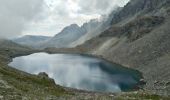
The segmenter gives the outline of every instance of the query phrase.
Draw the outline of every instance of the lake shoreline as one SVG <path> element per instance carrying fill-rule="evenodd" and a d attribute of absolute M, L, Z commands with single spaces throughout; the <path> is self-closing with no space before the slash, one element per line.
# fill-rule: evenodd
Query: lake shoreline
<path fill-rule="evenodd" d="M 66 94 L 68 95 L 67 92 L 69 93 L 69 96 L 65 96 L 63 97 L 65 98 L 70 98 L 70 95 L 71 97 L 76 98 L 87 98 L 85 97 L 94 98 L 107 98 L 108 100 L 112 100 L 114 98 L 127 98 L 127 95 L 133 95 L 131 96 L 139 95 L 139 96 L 144 94 L 142 93 L 145 93 L 144 96 L 146 95 L 146 97 L 151 96 L 149 97 L 154 97 L 156 96 L 152 94 L 152 93 L 141 90 L 141 89 L 137 91 L 117 93 L 116 94 L 114 93 L 103 93 L 95 92 L 85 91 L 72 89 L 68 88 L 64 88 L 65 91 L 67 91 Z M 17 51 L 11 54 L 9 52 L 9 55 L 5 57 L 9 58 L 4 61 L 0 63 L 3 63 L 1 64 L 0 65 L 1 65 L 0 70 L 0 72 L 2 67 L 3 70 L 7 70 L 7 72 L 14 73 L 16 73 L 16 76 L 17 75 L 18 75 L 22 74 L 21 75 L 25 77 L 26 76 L 30 78 L 33 77 L 37 77 L 37 75 L 34 75 L 23 72 L 9 67 L 9 66 L 6 65 L 10 62 L 11 62 L 12 59 L 19 56 L 29 55 L 33 53 L 44 52 L 48 53 L 52 53 L 52 52 L 51 52 L 44 50 L 30 50 L 26 51 Z M 62 53 L 55 50 L 55 52 L 53 52 L 54 53 Z M 157 96 L 161 98 L 163 97 L 159 96 Z M 22 81 L 23 81 L 23 79 L 19 80 Z M 20 74 L 17 74 L 17 73 L 20 73 Z M 5 52 L 7 51 L 2 51 Z M 56 91 L 58 91 L 57 89 Z M 62 97 L 64 96 L 60 96 Z M 34 85 L 34 82 L 33 83 Z M 26 85 L 27 87 L 27 84 Z M 71 95 L 70 94 L 71 92 Z"/>
<path fill-rule="evenodd" d="M 46 52 L 37 52 L 39 53 L 34 53 L 26 55 L 18 56 L 11 59 L 17 59 L 21 58 L 22 60 L 22 58 L 27 59 L 26 56 L 30 57 L 34 55 L 39 54 L 35 57 L 38 57 L 38 55 L 42 55 L 46 56 L 43 54 L 49 54 L 48 56 L 56 55 L 58 54 L 62 54 L 66 56 L 70 56 L 74 58 L 75 57 L 81 57 L 78 59 L 82 59 L 83 62 L 83 58 L 91 59 L 93 63 L 93 61 L 94 59 L 102 62 L 105 63 L 109 64 L 109 66 L 107 65 L 109 69 L 110 72 L 111 70 L 111 73 L 113 69 L 113 72 L 113 77 L 114 75 L 114 71 L 115 73 L 114 69 L 118 71 L 115 71 L 123 74 L 122 75 L 127 73 L 126 78 L 129 73 L 129 77 L 131 77 L 135 78 L 134 81 L 138 82 L 134 84 L 133 88 L 127 90 L 126 88 L 126 92 L 136 91 L 140 89 L 142 89 L 142 88 L 144 84 L 141 80 L 143 80 L 142 72 L 141 74 L 139 71 L 128 68 L 124 66 L 119 65 L 108 61 L 103 58 L 102 58 L 88 54 L 83 54 L 73 53 L 75 54 L 68 53 L 64 54 L 66 53 L 56 53 L 50 54 Z M 16 66 L 13 68 L 17 68 L 18 70 L 19 65 L 21 65 L 19 60 L 14 60 L 14 62 L 18 62 L 20 64 L 18 65 L 12 65 L 14 64 L 13 62 L 9 63 L 9 66 Z M 24 70 L 24 68 L 26 68 L 27 70 L 27 71 L 25 70 L 28 74 L 28 69 L 26 66 L 28 65 L 22 65 L 25 66 L 25 67 L 20 69 Z M 59 78 L 55 78 L 55 80 L 56 82 L 61 81 Z M 76 89 L 74 90 L 83 91 L 93 91 L 91 90 L 82 90 Z M 105 70 L 106 69 L 108 68 L 104 65 L 104 66 L 99 66 L 102 68 L 101 71 L 103 68 L 101 67 L 104 67 Z M 34 71 L 29 71 L 30 74 L 36 74 L 32 72 Z M 107 91 L 103 91 L 103 93 L 107 93 Z M 42 58 L 48 58 L 46 57 L 39 58 L 42 60 Z M 51 78 L 53 78 L 59 75 L 55 75 L 55 76 Z M 48 68 L 49 67 L 44 68 L 47 70 Z M 92 73 L 97 73 L 95 72 L 89 72 Z M 30 68 L 29 70 L 31 70 L 31 66 Z M 94 91 L 94 92 L 98 92 L 96 91 L 98 90 Z M 66 59 L 65 57 L 63 60 Z M 33 68 L 36 67 L 35 65 Z M 38 65 L 37 68 L 39 69 Z M 111 69 L 109 67 L 110 65 Z M 65 89 L 67 87 L 66 85 Z M 121 90 L 122 92 L 124 91 L 122 90 Z M 70 60 L 72 61 L 71 58 Z M 69 83 L 68 81 L 67 84 Z M 102 81 L 101 84 L 102 86 Z M 130 83 L 129 85 L 131 86 Z M 55 59 L 54 57 L 53 59 Z M 25 61 L 24 63 L 26 63 Z M 53 63 L 52 61 L 51 63 Z M 112 70 L 112 66 L 113 68 Z M 67 67 L 66 69 L 68 69 Z M 41 70 L 43 70 L 42 68 Z M 48 72 L 47 74 L 49 74 Z M 90 80 L 89 81 L 90 83 Z M 111 94 L 111 91 L 110 92 Z"/>

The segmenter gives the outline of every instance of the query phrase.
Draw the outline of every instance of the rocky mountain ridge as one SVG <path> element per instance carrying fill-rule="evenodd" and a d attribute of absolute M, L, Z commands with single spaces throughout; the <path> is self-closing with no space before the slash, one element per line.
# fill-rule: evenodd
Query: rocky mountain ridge
<path fill-rule="evenodd" d="M 170 54 L 170 28 L 169 30 L 170 22 L 170 0 L 131 0 L 122 10 L 114 15 L 112 22 L 112 26 L 103 32 L 99 35 L 89 40 L 82 45 L 77 47 L 78 50 L 85 50 L 95 55 L 98 55 L 110 60 L 110 61 L 118 63 L 128 67 L 136 69 L 140 71 L 144 74 L 145 79 L 147 82 L 145 89 L 152 92 L 165 95 L 169 95 L 170 91 L 170 86 L 165 84 L 170 82 L 170 77 L 169 68 L 170 64 L 169 60 Z"/>
<path fill-rule="evenodd" d="M 58 48 L 65 48 L 74 47 L 81 44 L 90 39 L 98 35 L 103 31 L 109 27 L 110 27 L 112 18 L 113 18 L 114 14 L 115 13 L 122 9 L 121 7 L 117 7 L 108 15 L 103 16 L 99 19 L 93 19 L 88 22 L 85 23 L 81 26 L 76 25 L 78 24 L 71 24 L 71 25 L 66 27 L 60 32 L 53 37 L 34 36 L 25 36 L 20 38 L 14 39 L 12 40 L 16 43 L 23 45 L 25 45 L 40 49 L 55 47 Z"/>
<path fill-rule="evenodd" d="M 81 37 L 81 36 L 85 34 L 85 30 L 80 27 L 76 24 L 73 24 L 69 26 L 64 28 L 62 31 L 47 41 L 41 44 L 40 47 L 40 48 L 55 47 L 60 48 L 69 46 L 69 44 Z"/>

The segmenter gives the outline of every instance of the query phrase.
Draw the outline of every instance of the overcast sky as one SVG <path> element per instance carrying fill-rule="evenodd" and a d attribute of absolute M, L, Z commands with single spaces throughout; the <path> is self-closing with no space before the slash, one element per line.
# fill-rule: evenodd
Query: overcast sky
<path fill-rule="evenodd" d="M 64 27 L 69 25 L 73 23 L 77 23 L 78 25 L 82 25 L 83 23 L 95 18 L 100 18 L 100 16 L 108 13 L 116 6 L 123 6 L 130 0 L 0 0 L 0 37 L 11 37 L 23 35 L 41 35 L 52 36 L 56 34 L 64 28 Z"/>

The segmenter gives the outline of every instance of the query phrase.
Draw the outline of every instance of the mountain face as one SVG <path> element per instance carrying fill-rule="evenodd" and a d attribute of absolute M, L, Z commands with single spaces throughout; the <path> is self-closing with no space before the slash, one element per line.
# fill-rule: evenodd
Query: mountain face
<path fill-rule="evenodd" d="M 48 41 L 42 44 L 41 44 L 40 48 L 56 47 L 57 48 L 65 48 L 74 47 L 85 42 L 87 40 L 92 38 L 102 32 L 102 30 L 103 30 L 110 25 L 110 21 L 108 21 L 108 16 L 107 18 L 103 18 L 102 21 L 100 21 L 97 19 L 93 19 L 86 23 L 84 23 L 81 27 L 77 26 L 79 25 L 73 24 L 65 28 L 59 33 L 52 38 Z"/>
<path fill-rule="evenodd" d="M 76 41 L 71 44 L 70 47 L 75 47 L 82 44 L 88 40 L 89 40 L 100 34 L 102 32 L 111 26 L 111 22 L 114 15 L 114 14 L 122 9 L 121 7 L 118 7 L 114 9 L 109 15 L 103 16 L 100 20 L 96 19 L 94 19 L 92 20 L 87 23 L 86 23 L 81 27 L 84 28 L 84 26 L 87 30 L 85 35 L 81 37 Z"/>
<path fill-rule="evenodd" d="M 131 0 L 122 10 L 114 14 L 114 17 L 112 18 L 112 22 L 110 23 L 115 24 L 119 22 L 119 24 L 122 20 L 125 24 L 126 20 L 124 19 L 130 20 L 128 19 L 132 19 L 136 16 L 141 16 L 145 14 L 147 14 L 154 15 L 152 14 L 159 16 L 159 15 L 161 16 L 162 14 L 166 14 L 166 9 L 163 9 L 169 7 L 170 1 L 168 0 Z"/>
<path fill-rule="evenodd" d="M 12 41 L 21 45 L 31 46 L 34 47 L 39 44 L 46 41 L 52 37 L 44 36 L 37 36 L 28 35 L 18 38 L 12 40 Z"/>
<path fill-rule="evenodd" d="M 81 28 L 85 31 L 86 34 L 85 34 L 81 37 L 77 39 L 77 40 L 70 44 L 70 47 L 74 47 L 80 44 L 81 44 L 87 40 L 93 37 L 97 34 L 100 33 L 100 30 L 96 30 L 99 29 L 100 25 L 101 27 L 102 22 L 100 22 L 96 19 L 92 19 L 94 20 L 91 20 L 87 23 L 83 24 Z"/>
<path fill-rule="evenodd" d="M 122 9 L 119 7 L 116 8 L 111 12 L 112 13 L 106 16 L 103 16 L 100 20 L 98 19 L 93 19 L 86 23 L 84 23 L 81 27 L 77 26 L 79 25 L 73 24 L 65 28 L 58 34 L 50 40 L 44 44 L 42 45 L 46 47 L 42 47 L 44 48 L 51 47 L 61 48 L 65 48 L 74 47 L 78 45 L 82 44 L 86 41 L 98 35 L 106 29 L 111 25 L 111 21 L 113 17 L 114 13 L 115 13 Z"/>
<path fill-rule="evenodd" d="M 84 23 L 80 28 L 77 24 L 73 24 L 64 28 L 62 31 L 53 37 L 37 36 L 33 36 L 29 35 L 21 37 L 22 38 L 18 38 L 11 40 L 14 41 L 16 43 L 23 45 L 29 46 L 40 49 L 48 48 L 52 47 L 61 48 L 65 48 L 72 47 L 74 43 L 74 42 L 78 41 L 79 44 L 79 39 L 84 36 L 88 33 L 93 33 L 92 35 L 96 34 L 94 33 L 101 33 L 96 31 L 97 28 L 99 32 L 99 26 L 101 26 L 102 22 L 100 22 L 96 19 L 94 19 L 86 23 Z M 90 35 L 89 37 L 92 38 L 91 34 Z M 86 37 L 84 41 L 88 39 Z"/>
<path fill-rule="evenodd" d="M 59 33 L 49 40 L 42 44 L 41 43 L 41 48 L 55 47 L 58 48 L 68 47 L 71 42 L 72 44 L 72 42 L 77 40 L 79 38 L 86 33 L 86 29 L 84 28 L 79 27 L 77 24 L 73 24 L 65 28 Z"/>
<path fill-rule="evenodd" d="M 111 27 L 107 29 L 101 33 L 97 36 L 87 41 L 83 45 L 77 46 L 78 50 L 86 50 L 88 53 L 101 56 L 104 58 L 108 59 L 113 62 L 118 63 L 125 66 L 136 69 L 142 72 L 147 83 L 144 88 L 155 93 L 163 95 L 170 95 L 170 85 L 163 85 L 170 82 L 170 72 L 169 74 L 170 68 L 170 30 L 169 25 L 170 27 L 170 0 L 131 0 L 126 6 L 116 13 L 114 15 L 112 19 Z"/>

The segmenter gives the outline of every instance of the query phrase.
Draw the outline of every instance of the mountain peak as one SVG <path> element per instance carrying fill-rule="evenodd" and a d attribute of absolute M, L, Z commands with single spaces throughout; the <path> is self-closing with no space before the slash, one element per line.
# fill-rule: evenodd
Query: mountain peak
<path fill-rule="evenodd" d="M 71 33 L 71 31 L 75 31 L 80 29 L 80 27 L 76 24 L 71 24 L 71 25 L 64 28 L 59 34 L 64 33 Z M 57 33 L 57 35 L 58 35 L 58 34 Z"/>
<path fill-rule="evenodd" d="M 80 27 L 76 24 L 72 24 L 68 27 Z"/>
<path fill-rule="evenodd" d="M 63 32 L 65 30 L 76 29 L 81 28 L 76 24 L 72 24 L 68 26 L 63 29 Z"/>

